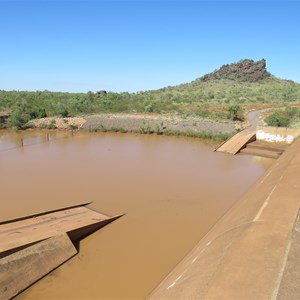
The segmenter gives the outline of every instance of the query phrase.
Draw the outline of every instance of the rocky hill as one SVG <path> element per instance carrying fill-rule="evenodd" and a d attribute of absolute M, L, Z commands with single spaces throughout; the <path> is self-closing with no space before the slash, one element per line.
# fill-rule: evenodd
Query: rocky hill
<path fill-rule="evenodd" d="M 266 70 L 266 60 L 264 59 L 255 62 L 255 61 L 247 59 L 243 59 L 237 63 L 223 65 L 221 68 L 211 73 L 207 74 L 200 78 L 201 81 L 218 80 L 225 79 L 229 80 L 233 80 L 241 82 L 257 82 L 268 78 L 272 75 Z"/>

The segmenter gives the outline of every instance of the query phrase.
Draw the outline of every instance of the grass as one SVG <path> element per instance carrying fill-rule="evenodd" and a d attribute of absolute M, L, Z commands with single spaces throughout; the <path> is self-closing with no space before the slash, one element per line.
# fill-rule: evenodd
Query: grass
<path fill-rule="evenodd" d="M 77 130 L 78 128 L 78 126 L 74 124 L 70 124 L 69 127 L 71 130 Z"/>
<path fill-rule="evenodd" d="M 205 131 L 198 132 L 190 131 L 184 131 L 186 132 L 180 131 L 168 130 L 163 132 L 163 134 L 167 136 L 182 136 L 198 138 L 203 139 L 207 139 L 221 142 L 226 140 L 235 134 L 236 132 L 216 133 L 209 132 Z"/>
<path fill-rule="evenodd" d="M 127 130 L 122 127 L 112 127 L 110 131 L 115 132 L 127 133 L 129 131 Z"/>

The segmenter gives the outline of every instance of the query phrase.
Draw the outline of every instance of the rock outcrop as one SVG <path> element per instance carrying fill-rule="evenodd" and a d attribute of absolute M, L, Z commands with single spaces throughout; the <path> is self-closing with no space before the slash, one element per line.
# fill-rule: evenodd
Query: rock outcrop
<path fill-rule="evenodd" d="M 233 80 L 241 82 L 257 82 L 268 78 L 272 75 L 266 70 L 266 60 L 264 59 L 256 62 L 252 60 L 246 59 L 233 64 L 229 64 L 223 65 L 220 69 L 208 74 L 207 74 L 200 78 L 201 81 L 218 80 L 224 79 Z"/>

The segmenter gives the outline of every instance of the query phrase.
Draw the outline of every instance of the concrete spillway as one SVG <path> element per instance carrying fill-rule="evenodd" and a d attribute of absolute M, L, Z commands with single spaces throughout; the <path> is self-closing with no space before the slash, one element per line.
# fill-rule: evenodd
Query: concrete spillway
<path fill-rule="evenodd" d="M 236 134 L 232 137 L 220 145 L 220 146 L 214 151 L 227 153 L 235 155 L 236 154 L 250 142 L 255 140 L 256 136 L 256 130 L 252 128 L 251 128 L 244 130 Z"/>
<path fill-rule="evenodd" d="M 233 206 L 196 246 L 170 273 L 150 295 L 148 299 L 288 299 L 299 299 L 300 295 L 299 275 L 295 276 L 298 272 L 300 263 L 298 248 L 300 239 L 297 217 L 300 204 L 300 139 L 298 138 L 274 164 L 265 175 L 238 203 Z"/>
<path fill-rule="evenodd" d="M 70 237 L 73 241 L 78 241 L 83 237 L 111 222 L 120 216 L 112 217 L 93 211 L 84 205 L 78 205 L 80 206 L 71 207 L 54 211 L 42 213 L 38 215 L 25 217 L 21 219 L 8 221 L 0 223 L 0 258 L 16 251 L 24 247 L 48 238 L 65 233 L 68 233 Z"/>
<path fill-rule="evenodd" d="M 90 234 L 120 217 L 121 216 L 112 217 L 99 213 L 88 208 L 84 205 L 70 207 L 13 220 L 0 223 L 0 300 L 11 299 L 29 287 L 34 283 L 78 253 L 73 244 Z"/>

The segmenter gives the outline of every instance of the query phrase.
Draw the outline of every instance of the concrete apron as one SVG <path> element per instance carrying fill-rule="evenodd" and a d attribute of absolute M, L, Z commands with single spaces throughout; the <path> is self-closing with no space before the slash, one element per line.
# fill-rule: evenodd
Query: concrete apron
<path fill-rule="evenodd" d="M 294 282 L 297 278 L 287 274 L 289 260 L 295 261 L 295 257 L 290 258 L 295 251 L 291 251 L 297 244 L 292 242 L 292 237 L 299 208 L 300 200 L 300 138 L 298 138 L 280 158 L 276 161 L 259 182 L 254 185 L 241 200 L 232 207 L 191 251 L 170 273 L 150 295 L 148 299 L 277 299 L 278 295 L 283 299 L 288 286 L 294 287 L 292 298 L 289 293 L 289 300 L 300 294 L 300 285 Z"/>

